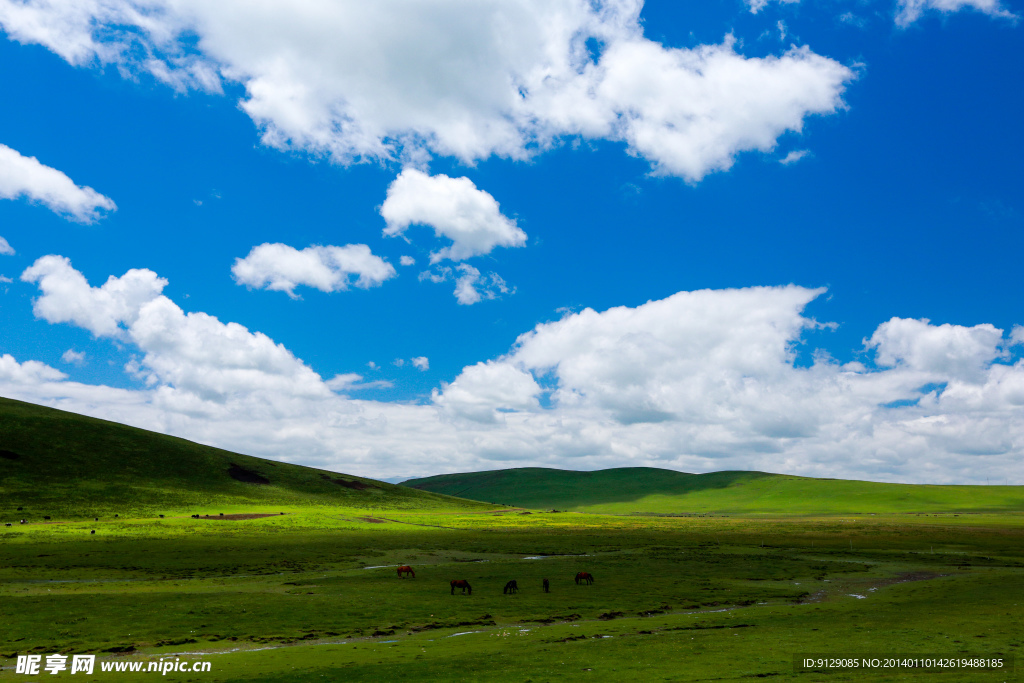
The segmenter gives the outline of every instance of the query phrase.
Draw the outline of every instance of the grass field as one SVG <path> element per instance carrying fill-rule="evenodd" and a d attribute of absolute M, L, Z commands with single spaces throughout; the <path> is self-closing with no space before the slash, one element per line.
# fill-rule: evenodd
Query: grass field
<path fill-rule="evenodd" d="M 789 680 L 863 680 L 856 673 L 794 674 L 791 661 L 795 653 L 977 653 L 1012 657 L 1021 648 L 1024 619 L 1024 517 L 1017 515 L 784 519 L 625 517 L 563 513 L 376 512 L 336 508 L 311 508 L 271 517 L 244 520 L 134 519 L 11 527 L 1 535 L 4 564 L 0 569 L 1 679 L 23 678 L 12 671 L 16 654 L 96 653 L 100 662 L 159 661 L 159 657 L 211 661 L 211 673 L 168 676 L 196 681 L 443 680 L 742 680 L 758 676 Z M 1012 680 L 989 672 L 873 674 L 872 680 Z M 474 594 L 450 596 L 449 580 L 468 579 Z M 408 562 L 417 570 L 416 578 L 398 579 L 394 566 Z M 575 585 L 573 575 L 582 569 L 596 576 L 593 586 Z M 516 578 L 521 592 L 504 596 L 502 586 Z M 132 674 L 110 673 L 94 679 L 132 680 Z M 552 593 L 541 592 L 541 579 L 550 578 Z"/>
<path fill-rule="evenodd" d="M 15 671 L 17 655 L 96 654 L 94 675 L 75 674 L 71 680 L 153 680 L 155 673 L 101 672 L 101 666 L 207 661 L 209 673 L 168 672 L 163 678 L 182 681 L 589 681 L 790 680 L 803 681 L 1016 681 L 1013 670 L 794 672 L 794 654 L 985 655 L 1011 661 L 1024 643 L 1024 515 L 1018 511 L 963 512 L 956 506 L 909 514 L 869 506 L 856 515 L 794 504 L 777 514 L 617 515 L 497 507 L 341 475 L 262 461 L 98 421 L 8 402 L 0 405 L 0 449 L 18 456 L 0 459 L 3 514 L 30 512 L 26 523 L 0 528 L 0 680 L 33 680 Z M 265 477 L 270 483 L 239 482 L 227 473 L 233 463 Z M 449 581 L 468 579 L 473 595 L 451 594 Z M 579 570 L 594 574 L 594 585 L 577 585 L 572 579 Z M 399 564 L 413 565 L 416 578 L 397 578 Z M 501 590 L 513 578 L 521 589 L 511 596 Z M 38 469 L 47 457 L 59 477 Z M 187 469 L 165 460 L 192 458 Z M 83 518 L 82 507 L 104 513 Z M 344 486 L 324 476 L 366 486 Z"/>
<path fill-rule="evenodd" d="M 406 487 L 476 500 L 535 508 L 618 514 L 647 513 L 807 514 L 1024 511 L 1024 486 L 997 486 L 914 485 L 813 478 L 755 472 L 717 472 L 698 475 L 654 468 L 619 468 L 588 472 L 538 468 L 515 469 L 435 476 L 402 482 Z"/>

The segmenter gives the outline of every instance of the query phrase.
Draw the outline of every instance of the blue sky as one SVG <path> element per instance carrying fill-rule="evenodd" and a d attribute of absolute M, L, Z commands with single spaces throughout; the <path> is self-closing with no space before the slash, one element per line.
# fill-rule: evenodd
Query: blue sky
<path fill-rule="evenodd" d="M 973 0 L 723 2 L 507 2 L 335 3 L 262 6 L 117 0 L 71 3 L 1 1 L 0 238 L 0 322 L 0 394 L 112 419 L 258 455 L 380 478 L 532 465 L 588 469 L 639 464 L 693 471 L 748 469 L 893 481 L 1019 482 L 1024 447 L 1024 301 L 1019 262 L 1023 252 L 1024 52 L 1020 3 Z"/>

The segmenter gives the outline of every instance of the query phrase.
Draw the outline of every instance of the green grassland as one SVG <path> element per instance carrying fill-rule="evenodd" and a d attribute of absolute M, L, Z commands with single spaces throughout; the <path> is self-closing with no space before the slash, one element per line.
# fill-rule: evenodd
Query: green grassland
<path fill-rule="evenodd" d="M 814 478 L 756 472 L 720 472 L 692 474 L 654 468 L 618 468 L 588 472 L 540 468 L 519 468 L 504 470 L 445 475 L 409 480 L 401 485 L 421 490 L 483 501 L 534 508 L 617 514 L 642 513 L 673 514 L 684 513 L 779 514 L 805 514 L 1024 511 L 1024 486 L 983 486 L 915 485 Z"/>
<path fill-rule="evenodd" d="M 646 681 L 732 680 L 861 681 L 1014 681 L 1015 671 L 793 672 L 794 654 L 978 654 L 1014 658 L 1024 641 L 1024 514 L 994 505 L 982 512 L 934 506 L 924 515 L 864 506 L 856 515 L 806 507 L 774 514 L 655 515 L 578 513 L 486 505 L 369 480 L 263 461 L 133 429 L 8 401 L 0 404 L 0 449 L 18 456 L 0 459 L 0 510 L 9 515 L 18 500 L 29 522 L 0 528 L 0 681 L 27 679 L 13 669 L 18 654 L 96 654 L 97 670 L 70 680 L 153 680 L 153 673 L 101 673 L 101 663 L 211 662 L 210 673 L 169 672 L 164 679 L 183 681 Z M 271 483 L 240 482 L 226 473 L 234 463 Z M 449 581 L 468 579 L 473 595 L 451 594 Z M 572 579 L 579 570 L 594 574 L 594 585 L 577 585 Z M 395 566 L 413 565 L 416 578 L 398 578 Z M 262 517 L 221 518 L 217 513 L 268 513 Z M 514 578 L 520 592 L 507 596 L 501 589 Z M 328 481 L 324 477 L 367 485 L 357 489 Z M 99 520 L 81 514 L 83 508 L 100 511 Z"/>

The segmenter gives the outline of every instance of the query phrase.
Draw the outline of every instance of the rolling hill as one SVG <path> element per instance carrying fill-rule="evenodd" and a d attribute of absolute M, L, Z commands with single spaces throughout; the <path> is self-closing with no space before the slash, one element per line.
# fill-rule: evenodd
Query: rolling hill
<path fill-rule="evenodd" d="M 895 484 L 848 480 L 822 479 L 756 472 L 734 471 L 693 474 L 654 468 L 619 468 L 587 472 L 540 468 L 513 469 L 444 475 L 408 480 L 402 486 L 482 501 L 542 509 L 552 509 L 604 513 L 636 513 L 679 514 L 683 513 L 790 514 L 884 513 L 909 512 L 997 512 L 1024 511 L 1024 486 L 972 486 Z"/>
<path fill-rule="evenodd" d="M 325 505 L 364 508 L 480 509 L 477 503 L 363 478 L 242 455 L 177 438 L 115 423 L 0 397 L 0 520 L 31 518 L 73 519 L 116 513 L 126 515 L 169 512 L 208 511 L 211 505 L 230 510 L 272 506 Z"/>

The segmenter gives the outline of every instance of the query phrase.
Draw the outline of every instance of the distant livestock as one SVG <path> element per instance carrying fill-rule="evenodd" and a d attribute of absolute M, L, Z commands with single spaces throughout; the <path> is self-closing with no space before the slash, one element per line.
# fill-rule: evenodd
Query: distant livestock
<path fill-rule="evenodd" d="M 508 581 L 503 590 L 503 594 L 510 594 L 517 593 L 518 591 L 517 581 L 515 580 Z"/>
<path fill-rule="evenodd" d="M 451 590 L 451 595 L 455 595 L 455 589 L 461 587 L 463 594 L 472 594 L 472 588 L 467 580 L 453 580 L 450 582 Z"/>
<path fill-rule="evenodd" d="M 549 587 L 549 580 L 545 577 L 542 584 L 544 593 L 548 593 L 550 592 Z"/>
<path fill-rule="evenodd" d="M 586 572 L 578 572 L 575 577 L 575 582 L 578 586 L 582 582 L 587 585 L 591 585 L 594 581 L 594 577 L 590 573 Z"/>
<path fill-rule="evenodd" d="M 398 578 L 404 578 L 403 574 L 404 575 L 409 575 L 413 578 L 415 578 L 415 572 L 409 565 L 404 565 L 397 568 Z"/>

